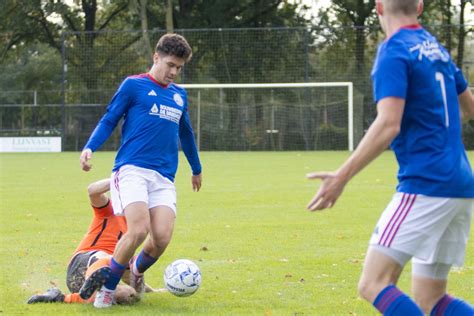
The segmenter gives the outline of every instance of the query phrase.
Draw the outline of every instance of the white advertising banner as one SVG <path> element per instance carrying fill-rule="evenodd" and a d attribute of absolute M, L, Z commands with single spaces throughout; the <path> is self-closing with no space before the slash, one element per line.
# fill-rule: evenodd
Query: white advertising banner
<path fill-rule="evenodd" d="M 61 137 L 0 137 L 0 152 L 61 152 Z"/>

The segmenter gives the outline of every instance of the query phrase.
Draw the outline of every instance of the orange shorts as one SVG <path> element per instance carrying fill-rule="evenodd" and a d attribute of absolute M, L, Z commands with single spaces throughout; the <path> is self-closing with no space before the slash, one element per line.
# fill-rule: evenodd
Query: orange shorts
<path fill-rule="evenodd" d="M 94 272 L 101 268 L 106 266 L 110 266 L 110 262 L 111 258 L 110 257 L 108 258 L 103 258 L 98 260 L 88 267 L 87 272 L 86 270 L 85 277 L 86 279 Z"/>

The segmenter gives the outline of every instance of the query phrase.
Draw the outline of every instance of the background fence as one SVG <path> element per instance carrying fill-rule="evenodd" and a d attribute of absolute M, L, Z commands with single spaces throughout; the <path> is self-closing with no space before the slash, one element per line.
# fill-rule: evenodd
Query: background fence
<path fill-rule="evenodd" d="M 384 38 L 378 28 L 348 28 L 280 28 L 176 30 L 187 38 L 193 49 L 193 59 L 183 70 L 178 82 L 187 84 L 218 83 L 354 82 L 354 141 L 356 145 L 375 115 L 370 78 L 370 72 L 377 45 Z M 92 33 L 65 33 L 62 38 L 62 55 L 50 56 L 47 63 L 38 58 L 39 67 L 42 62 L 51 69 L 50 88 L 37 91 L 10 89 L 7 80 L 0 81 L 0 136 L 63 135 L 63 150 L 80 150 L 100 118 L 118 85 L 128 75 L 147 72 L 151 65 L 151 53 L 146 47 L 153 47 L 164 31 L 134 32 L 108 32 Z M 300 89 L 221 89 L 189 91 L 190 113 L 194 128 L 199 128 L 201 150 L 336 150 L 347 149 L 347 89 L 338 87 L 319 87 Z M 471 26 L 463 26 L 469 31 L 464 39 L 463 56 L 460 66 L 471 83 L 474 82 L 474 38 Z M 438 26 L 427 28 L 442 40 L 448 38 L 452 41 L 461 26 Z M 474 122 L 464 125 L 464 141 L 469 148 L 474 149 Z M 101 149 L 115 150 L 120 142 L 119 128 Z M 21 64 L 0 64 L 0 70 L 4 75 Z M 448 45 L 456 59 L 459 55 L 455 40 Z M 11 80 L 28 80 L 28 78 L 11 78 Z M 199 112 L 195 106 L 199 101 Z"/>

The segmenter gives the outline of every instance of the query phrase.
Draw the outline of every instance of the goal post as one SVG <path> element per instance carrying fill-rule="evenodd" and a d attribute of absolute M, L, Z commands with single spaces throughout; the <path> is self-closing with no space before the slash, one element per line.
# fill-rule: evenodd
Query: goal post
<path fill-rule="evenodd" d="M 188 94 L 193 94 L 192 102 L 193 106 L 197 108 L 197 112 L 195 124 L 195 131 L 197 140 L 197 144 L 200 149 L 201 145 L 201 130 L 202 124 L 201 119 L 202 108 L 202 103 L 205 103 L 201 91 L 214 89 L 220 91 L 220 94 L 231 89 L 244 89 L 248 90 L 257 89 L 270 89 L 270 91 L 278 89 L 297 89 L 322 88 L 341 88 L 346 89 L 345 97 L 347 97 L 347 108 L 347 143 L 345 148 L 350 151 L 353 151 L 354 147 L 354 107 L 353 82 L 306 82 L 304 83 L 255 83 L 223 84 L 184 84 L 180 85 L 188 90 Z M 279 132 L 275 129 L 271 128 L 267 129 L 267 133 Z M 272 118 L 273 116 L 273 108 L 272 110 Z M 220 118 L 222 121 L 222 116 Z"/>

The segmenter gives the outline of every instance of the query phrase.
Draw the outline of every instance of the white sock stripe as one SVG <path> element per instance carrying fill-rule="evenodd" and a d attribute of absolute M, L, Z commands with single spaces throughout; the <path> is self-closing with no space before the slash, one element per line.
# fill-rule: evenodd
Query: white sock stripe
<path fill-rule="evenodd" d="M 136 275 L 141 275 L 143 274 L 139 272 L 138 269 L 136 261 L 137 263 L 137 258 L 139 257 L 135 258 L 132 262 L 132 273 L 134 273 Z"/>

